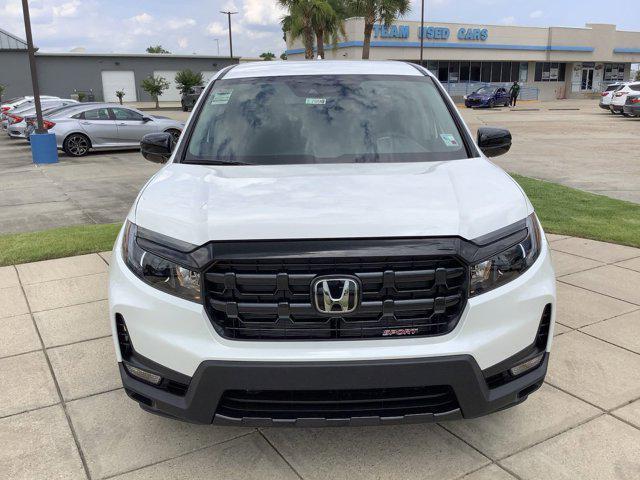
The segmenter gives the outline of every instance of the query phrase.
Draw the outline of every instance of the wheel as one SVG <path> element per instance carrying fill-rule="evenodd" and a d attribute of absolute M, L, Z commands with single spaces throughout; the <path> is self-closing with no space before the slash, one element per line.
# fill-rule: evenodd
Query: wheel
<path fill-rule="evenodd" d="M 79 157 L 83 156 L 87 154 L 91 146 L 90 141 L 88 137 L 79 133 L 75 133 L 68 136 L 63 143 L 63 149 L 68 156 L 75 157 Z"/>
<path fill-rule="evenodd" d="M 631 116 L 630 114 L 626 113 L 622 113 L 623 116 L 627 118 L 630 118 Z"/>
<path fill-rule="evenodd" d="M 166 133 L 170 133 L 172 135 L 174 142 L 177 142 L 181 134 L 181 131 L 176 129 L 170 129 L 166 130 Z"/>
<path fill-rule="evenodd" d="M 492 109 L 495 107 L 495 101 L 496 100 L 492 99 L 489 102 L 488 106 L 491 110 Z"/>

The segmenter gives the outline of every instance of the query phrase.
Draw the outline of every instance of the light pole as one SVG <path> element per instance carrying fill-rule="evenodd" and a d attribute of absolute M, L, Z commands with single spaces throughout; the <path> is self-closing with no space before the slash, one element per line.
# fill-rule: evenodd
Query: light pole
<path fill-rule="evenodd" d="M 22 4 L 28 55 L 36 115 L 37 122 L 35 131 L 30 137 L 32 156 L 33 162 L 37 164 L 44 163 L 54 163 L 58 162 L 56 139 L 54 133 L 48 133 L 44 127 L 40 97 L 37 70 L 35 59 L 35 50 L 33 42 L 28 0 L 22 0 Z"/>
<path fill-rule="evenodd" d="M 423 59 L 424 37 L 424 14 L 425 0 L 422 0 L 421 5 L 421 17 L 420 38 L 420 65 L 423 66 Z"/>
<path fill-rule="evenodd" d="M 36 65 L 35 62 L 35 51 L 33 43 L 28 0 L 22 0 L 22 4 L 27 44 L 31 78 L 36 112 L 37 124 L 36 133 L 44 133 L 47 131 L 44 128 L 42 114 Z"/>
<path fill-rule="evenodd" d="M 231 21 L 231 15 L 236 14 L 239 12 L 225 11 L 220 11 L 220 13 L 226 14 L 228 18 L 229 37 L 230 49 L 230 58 L 233 58 L 232 36 Z"/>
<path fill-rule="evenodd" d="M 220 53 L 220 49 L 219 40 L 220 39 L 216 38 L 213 40 L 216 42 L 217 48 L 217 54 L 219 57 Z"/>

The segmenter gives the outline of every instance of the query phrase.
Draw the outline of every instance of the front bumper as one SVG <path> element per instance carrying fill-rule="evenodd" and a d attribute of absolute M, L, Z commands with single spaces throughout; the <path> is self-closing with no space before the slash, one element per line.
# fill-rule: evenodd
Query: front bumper
<path fill-rule="evenodd" d="M 478 417 L 519 404 L 542 385 L 547 370 L 549 354 L 545 354 L 543 361 L 538 367 L 506 384 L 490 389 L 476 361 L 468 355 L 402 360 L 351 362 L 302 362 L 290 363 L 268 362 L 230 362 L 206 361 L 201 364 L 191 379 L 185 395 L 178 395 L 162 390 L 131 377 L 120 363 L 120 371 L 125 391 L 147 411 L 161 415 L 194 423 L 251 426 L 298 426 L 303 427 L 418 423 Z M 248 416 L 220 413 L 219 405 L 225 391 L 318 391 L 357 390 L 436 386 L 452 386 L 457 404 L 445 411 L 390 415 L 369 413 L 365 416 L 347 416 L 278 418 L 270 415 L 262 417 L 255 413 Z"/>
<path fill-rule="evenodd" d="M 640 116 L 640 105 L 625 105 L 623 108 L 623 113 L 628 115 L 635 116 Z"/>

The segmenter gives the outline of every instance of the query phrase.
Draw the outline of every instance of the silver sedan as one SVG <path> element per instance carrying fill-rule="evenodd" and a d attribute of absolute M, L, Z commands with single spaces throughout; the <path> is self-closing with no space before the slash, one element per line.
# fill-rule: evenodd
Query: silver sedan
<path fill-rule="evenodd" d="M 91 150 L 132 149 L 139 148 L 142 137 L 148 133 L 163 132 L 171 133 L 177 141 L 184 127 L 184 123 L 166 117 L 147 114 L 134 108 L 113 104 L 91 104 L 65 110 L 46 118 L 48 131 L 55 134 L 58 148 L 64 150 L 67 155 L 77 157 L 85 155 Z"/>

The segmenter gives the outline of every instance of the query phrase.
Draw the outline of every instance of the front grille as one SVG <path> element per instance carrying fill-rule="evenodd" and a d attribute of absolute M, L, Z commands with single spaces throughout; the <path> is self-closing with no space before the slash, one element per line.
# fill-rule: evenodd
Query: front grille
<path fill-rule="evenodd" d="M 398 335 L 431 336 L 446 334 L 454 328 L 466 303 L 467 268 L 454 257 L 436 258 L 422 257 L 372 257 L 368 258 L 309 258 L 217 261 L 205 274 L 206 307 L 214 326 L 223 337 L 234 339 L 272 339 L 295 340 L 312 339 L 323 340 L 393 337 Z M 310 286 L 316 277 L 326 275 L 348 276 L 357 277 L 362 286 L 361 303 L 353 313 L 330 315 L 319 313 L 313 304 Z"/>
<path fill-rule="evenodd" d="M 249 418 L 290 419 L 313 418 L 338 418 L 377 417 L 383 418 L 422 414 L 437 414 L 451 411 L 459 408 L 455 394 L 450 386 L 431 386 L 425 387 L 390 388 L 353 390 L 283 391 L 249 391 L 239 390 L 225 391 L 218 405 L 217 414 L 236 419 Z"/>

